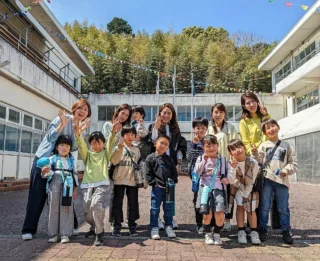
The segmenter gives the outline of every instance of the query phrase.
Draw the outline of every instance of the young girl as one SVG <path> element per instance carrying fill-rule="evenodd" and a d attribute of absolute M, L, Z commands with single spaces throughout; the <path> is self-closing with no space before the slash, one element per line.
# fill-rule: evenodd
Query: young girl
<path fill-rule="evenodd" d="M 236 130 L 234 126 L 226 121 L 225 119 L 227 112 L 224 104 L 220 103 L 216 103 L 216 104 L 212 106 L 211 110 L 212 120 L 212 124 L 213 125 L 209 126 L 207 134 L 211 134 L 216 136 L 219 144 L 218 150 L 219 154 L 229 160 L 228 145 L 229 141 L 233 139 L 239 138 L 239 135 Z M 233 207 L 230 212 L 231 213 L 226 214 L 224 226 L 223 231 L 231 231 L 231 222 L 230 222 L 233 217 Z M 228 195 L 228 199 L 230 195 L 230 184 L 227 187 Z"/>
<path fill-rule="evenodd" d="M 262 133 L 261 128 L 261 123 L 266 119 L 272 118 L 268 113 L 267 108 L 262 104 L 260 104 L 259 100 L 255 94 L 251 91 L 247 91 L 241 96 L 242 114 L 242 118 L 240 122 L 240 133 L 242 142 L 245 144 L 246 150 L 247 155 L 255 156 L 254 155 L 257 151 L 257 150 L 261 143 L 267 140 L 266 136 Z"/>
<path fill-rule="evenodd" d="M 116 165 L 113 176 L 114 184 L 113 210 L 114 220 L 114 225 L 113 236 L 121 236 L 121 223 L 123 219 L 123 202 L 124 194 L 126 193 L 128 201 L 128 219 L 129 231 L 131 236 L 137 236 L 135 221 L 139 218 L 138 191 L 138 188 L 135 179 L 135 165 L 137 167 L 140 156 L 140 152 L 138 148 L 133 146 L 132 143 L 135 139 L 137 133 L 135 127 L 128 125 L 123 127 L 121 134 L 125 144 L 119 142 L 111 158 L 111 162 Z M 116 158 L 121 158 L 120 162 L 115 161 Z"/>
<path fill-rule="evenodd" d="M 48 243 L 54 243 L 58 241 L 61 236 L 61 244 L 67 243 L 70 241 L 68 236 L 72 234 L 74 223 L 73 201 L 76 197 L 77 193 L 76 188 L 78 184 L 77 183 L 75 164 L 75 160 L 71 154 L 72 140 L 68 136 L 62 135 L 57 140 L 55 146 L 54 155 L 49 158 L 51 164 L 42 168 L 41 173 L 42 177 L 48 179 L 47 185 L 48 189 L 49 213 L 48 231 L 49 239 Z M 68 202 L 64 202 L 65 196 Z"/>
<path fill-rule="evenodd" d="M 205 236 L 205 244 L 211 245 L 212 244 L 218 245 L 222 244 L 220 237 L 220 233 L 223 226 L 225 212 L 227 212 L 226 197 L 224 192 L 228 183 L 228 168 L 226 159 L 218 154 L 218 143 L 217 138 L 213 135 L 208 135 L 203 138 L 204 155 L 198 157 L 194 170 L 200 177 L 200 193 L 198 198 L 197 207 L 200 208 L 200 212 L 204 213 L 204 205 L 201 204 L 205 201 L 208 211 L 203 216 L 203 221 Z M 212 236 L 212 228 L 210 224 L 213 212 L 214 214 L 216 224 Z M 207 193 L 209 193 L 208 199 L 204 199 Z"/>
<path fill-rule="evenodd" d="M 152 130 L 152 141 L 155 142 L 159 135 L 167 135 L 171 139 L 170 143 L 169 148 L 166 153 L 166 154 L 172 158 L 177 168 L 177 172 L 180 172 L 181 163 L 186 154 L 187 148 L 187 143 L 185 139 L 181 134 L 177 119 L 177 116 L 173 105 L 169 103 L 165 103 L 164 105 L 160 106 L 158 116 L 154 125 L 150 125 L 149 130 Z M 159 222 L 159 228 L 163 229 L 164 227 L 160 219 Z M 173 224 L 173 228 L 178 228 L 177 224 L 174 219 Z"/>

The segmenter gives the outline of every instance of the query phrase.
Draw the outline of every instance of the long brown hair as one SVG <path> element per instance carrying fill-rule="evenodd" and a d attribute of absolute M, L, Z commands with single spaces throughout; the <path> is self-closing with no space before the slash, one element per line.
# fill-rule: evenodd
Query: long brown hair
<path fill-rule="evenodd" d="M 88 113 L 87 118 L 90 117 L 91 117 L 91 107 L 88 101 L 84 99 L 81 99 L 79 100 L 73 104 L 71 110 L 73 115 L 74 115 L 77 109 L 81 108 L 86 105 L 88 108 Z"/>
<path fill-rule="evenodd" d="M 245 107 L 245 100 L 246 98 L 250 98 L 256 101 L 258 105 L 257 107 L 257 111 L 256 112 L 260 119 L 261 117 L 261 120 L 264 116 L 260 111 L 260 107 L 259 102 L 260 104 L 258 97 L 251 91 L 247 90 L 241 97 L 242 115 L 242 119 L 249 118 L 251 118 L 252 117 L 250 113 Z"/>
<path fill-rule="evenodd" d="M 212 116 L 214 109 L 216 108 L 220 111 L 224 112 L 226 116 L 227 114 L 227 112 L 224 104 L 220 103 L 217 103 L 213 105 L 211 109 L 212 127 L 213 125 L 214 134 L 216 134 L 218 132 L 217 125 L 214 120 Z M 226 125 L 227 123 L 224 118 L 222 124 L 221 129 L 222 130 L 223 128 L 225 123 Z"/>
<path fill-rule="evenodd" d="M 172 135 L 175 135 L 179 133 L 180 131 L 179 125 L 178 124 L 176 112 L 173 105 L 170 103 L 166 103 L 160 106 L 158 116 L 160 116 L 162 111 L 166 108 L 169 108 L 172 112 L 172 118 L 169 123 L 169 128 Z M 164 130 L 164 126 L 161 126 L 161 129 Z"/>
<path fill-rule="evenodd" d="M 118 116 L 120 112 L 124 110 L 128 110 L 129 112 L 128 118 L 125 122 L 121 123 L 123 127 L 125 125 L 130 125 L 132 110 L 131 106 L 127 104 L 123 104 L 118 107 L 113 115 L 111 122 L 114 123 L 115 120 Z"/>

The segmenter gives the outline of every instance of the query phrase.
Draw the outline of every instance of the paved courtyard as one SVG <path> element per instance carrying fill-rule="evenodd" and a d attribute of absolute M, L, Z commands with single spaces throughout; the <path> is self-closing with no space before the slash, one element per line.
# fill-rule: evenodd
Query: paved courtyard
<path fill-rule="evenodd" d="M 0 260 L 8 261 L 13 260 L 148 260 L 280 260 L 320 260 L 320 211 L 319 204 L 320 186 L 297 184 L 292 185 L 290 194 L 291 216 L 294 237 L 296 243 L 292 246 L 282 244 L 278 231 L 272 231 L 269 242 L 262 246 L 240 246 L 236 241 L 236 231 L 235 226 L 231 232 L 222 234 L 224 245 L 220 246 L 206 246 L 203 241 L 203 235 L 195 234 L 194 215 L 190 181 L 189 177 L 181 176 L 177 188 L 177 196 L 176 211 L 179 228 L 176 232 L 178 239 L 168 241 L 162 231 L 162 241 L 154 241 L 149 238 L 149 232 L 148 228 L 150 203 L 150 188 L 146 190 L 140 190 L 139 199 L 140 205 L 139 234 L 138 238 L 130 238 L 127 230 L 123 229 L 123 238 L 113 238 L 110 233 L 110 227 L 107 221 L 108 211 L 106 218 L 106 234 L 104 247 L 92 247 L 93 238 L 85 239 L 83 233 L 88 230 L 88 226 L 84 221 L 80 196 L 76 201 L 76 210 L 80 224 L 80 236 L 71 238 L 72 243 L 65 245 L 47 243 L 47 219 L 48 211 L 46 206 L 40 220 L 38 233 L 34 240 L 25 242 L 20 239 L 20 232 L 24 217 L 28 191 L 0 193 Z"/>

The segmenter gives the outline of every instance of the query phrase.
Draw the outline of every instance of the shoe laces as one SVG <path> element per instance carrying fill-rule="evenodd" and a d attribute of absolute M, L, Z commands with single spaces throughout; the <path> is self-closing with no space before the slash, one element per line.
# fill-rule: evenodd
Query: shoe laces
<path fill-rule="evenodd" d="M 257 232 L 256 231 L 252 231 L 251 234 L 251 238 L 255 239 L 256 240 L 260 239 L 259 238 L 259 236 Z"/>

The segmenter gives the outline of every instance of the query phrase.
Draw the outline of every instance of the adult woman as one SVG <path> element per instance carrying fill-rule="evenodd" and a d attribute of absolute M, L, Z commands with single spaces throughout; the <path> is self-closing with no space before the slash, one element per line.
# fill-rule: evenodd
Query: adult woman
<path fill-rule="evenodd" d="M 171 157 L 172 157 L 179 173 L 182 159 L 185 157 L 187 148 L 187 143 L 185 139 L 181 134 L 177 119 L 176 112 L 172 104 L 166 103 L 160 106 L 158 116 L 154 125 L 150 125 L 149 130 L 152 130 L 152 140 L 155 141 L 159 135 L 164 134 L 170 137 L 170 143 L 169 148 L 166 153 Z M 162 229 L 164 227 L 160 219 L 159 222 L 159 229 Z M 173 229 L 178 227 L 175 221 L 173 221 Z"/>
<path fill-rule="evenodd" d="M 117 129 L 117 140 L 115 144 L 115 146 L 117 146 L 120 135 L 121 126 L 128 125 L 130 125 L 132 110 L 131 106 L 127 104 L 123 104 L 119 106 L 114 113 L 112 118 L 111 121 L 108 121 L 103 125 L 102 132 L 104 135 L 107 143 L 107 140 L 112 130 L 113 124 L 114 123 L 117 121 L 122 125 Z"/>
<path fill-rule="evenodd" d="M 81 122 L 82 127 L 90 123 L 91 109 L 90 105 L 85 99 L 81 99 L 72 105 L 71 112 L 72 110 L 72 115 L 65 114 L 65 112 L 59 111 L 58 116 L 50 124 L 47 132 L 44 138 L 40 144 L 35 155 L 31 171 L 30 185 L 25 219 L 22 231 L 22 240 L 31 240 L 37 231 L 37 225 L 47 197 L 46 188 L 47 180 L 41 177 L 41 169 L 36 166 L 38 159 L 43 157 L 47 157 L 50 155 L 54 148 L 55 143 L 59 135 L 68 135 L 73 141 L 72 151 L 76 151 L 78 149 L 77 144 L 74 140 L 73 121 L 77 120 Z"/>
<path fill-rule="evenodd" d="M 242 142 L 246 145 L 246 151 L 247 155 L 253 155 L 257 150 L 261 143 L 267 140 L 266 136 L 263 133 L 261 129 L 261 123 L 266 119 L 271 118 L 266 107 L 262 104 L 260 104 L 258 97 L 254 93 L 250 91 L 246 91 L 241 97 L 242 114 L 242 118 L 240 122 L 240 133 Z"/>
<path fill-rule="evenodd" d="M 234 126 L 226 121 L 225 119 L 227 112 L 224 104 L 220 103 L 216 103 L 216 104 L 212 106 L 211 111 L 212 121 L 212 125 L 208 129 L 207 134 L 211 134 L 216 136 L 219 144 L 218 150 L 219 154 L 229 160 L 229 155 L 227 147 L 230 140 L 235 139 L 240 137 L 236 130 Z M 225 215 L 225 220 L 224 224 L 223 231 L 231 231 L 231 224 L 230 222 L 233 217 L 233 207 L 230 213 Z M 229 199 L 231 189 L 229 184 L 227 187 L 227 195 Z"/>

